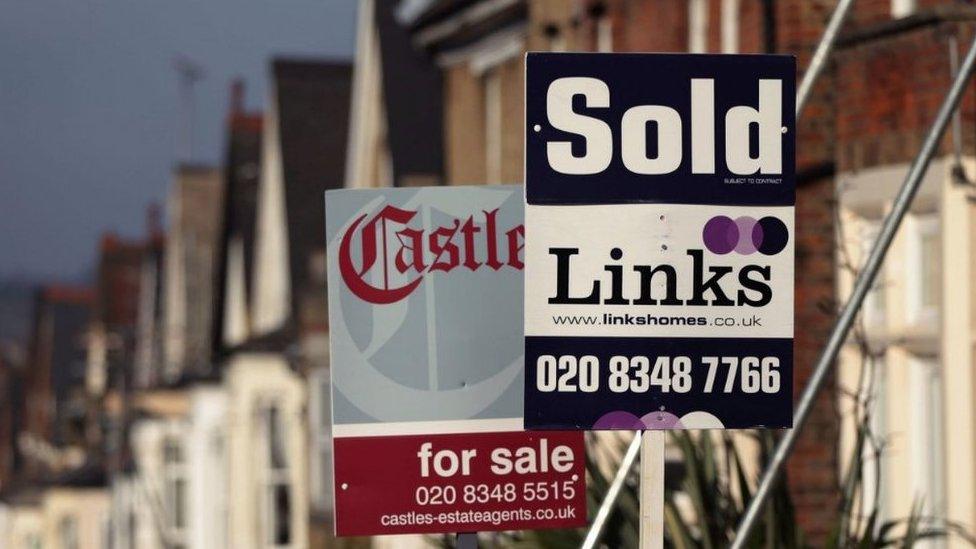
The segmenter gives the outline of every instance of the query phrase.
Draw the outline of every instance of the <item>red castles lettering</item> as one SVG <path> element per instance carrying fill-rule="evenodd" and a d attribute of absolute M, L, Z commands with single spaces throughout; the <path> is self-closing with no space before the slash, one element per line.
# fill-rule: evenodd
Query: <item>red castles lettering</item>
<path fill-rule="evenodd" d="M 506 248 L 504 263 L 499 253 L 500 231 L 497 226 L 498 209 L 481 212 L 478 224 L 473 215 L 464 220 L 454 219 L 452 223 L 434 229 L 429 232 L 407 226 L 417 215 L 417 211 L 404 210 L 387 205 L 371 219 L 363 223 L 369 214 L 362 215 L 353 222 L 343 236 L 340 245 L 338 263 L 343 281 L 354 294 L 365 301 L 376 304 L 390 304 L 406 298 L 419 286 L 425 275 L 438 271 L 450 272 L 461 266 L 473 272 L 485 266 L 496 271 L 506 267 L 522 270 L 524 265 L 520 255 L 524 246 L 524 226 L 520 224 L 504 232 L 502 246 Z M 383 286 L 378 288 L 367 282 L 366 277 L 378 260 L 382 260 Z M 387 224 L 402 225 L 401 229 L 393 233 L 400 244 L 392 256 L 392 265 L 388 264 L 391 251 L 388 247 Z M 360 240 L 362 264 L 358 270 L 353 264 L 352 246 L 357 230 Z M 402 275 L 416 273 L 401 285 L 390 287 L 390 267 Z M 477 247 L 484 247 L 484 258 L 479 258 Z M 382 257 L 377 252 L 378 248 L 382 250 Z"/>

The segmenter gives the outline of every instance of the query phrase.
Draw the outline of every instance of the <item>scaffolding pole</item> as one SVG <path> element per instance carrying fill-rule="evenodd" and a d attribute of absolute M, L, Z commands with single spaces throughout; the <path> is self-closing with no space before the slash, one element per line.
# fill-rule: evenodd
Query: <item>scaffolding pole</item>
<path fill-rule="evenodd" d="M 642 444 L 642 431 L 635 431 L 633 439 L 622 459 L 616 474 L 605 496 L 581 547 L 585 549 L 594 549 L 602 535 L 604 527 L 626 479 L 632 469 Z"/>
<path fill-rule="evenodd" d="M 823 351 L 816 364 L 812 375 L 800 398 L 794 414 L 794 428 L 787 431 L 779 442 L 763 474 L 756 492 L 737 530 L 731 549 L 741 549 L 755 525 L 762 509 L 793 447 L 832 365 L 845 341 L 851 326 L 884 260 L 890 245 L 912 201 L 949 122 L 966 88 L 976 60 L 976 38 L 974 38 L 916 158 L 913 162 L 867 259 L 864 267 L 857 277 L 850 298 L 841 311 Z"/>
<path fill-rule="evenodd" d="M 797 93 L 795 113 L 798 120 L 809 97 L 813 87 L 826 65 L 827 60 L 834 47 L 836 40 L 855 0 L 841 0 L 835 8 L 814 53 L 807 70 L 804 75 Z"/>

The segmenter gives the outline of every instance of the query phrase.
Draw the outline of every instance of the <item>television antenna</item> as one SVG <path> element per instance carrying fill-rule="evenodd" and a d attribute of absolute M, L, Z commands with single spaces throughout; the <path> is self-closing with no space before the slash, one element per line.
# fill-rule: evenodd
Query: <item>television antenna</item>
<path fill-rule="evenodd" d="M 178 160 L 185 162 L 191 162 L 194 158 L 195 103 L 194 90 L 196 84 L 205 77 L 205 72 L 202 66 L 186 55 L 180 54 L 173 59 L 173 66 L 177 72 L 179 87 L 181 110 L 181 130 L 178 145 Z"/>

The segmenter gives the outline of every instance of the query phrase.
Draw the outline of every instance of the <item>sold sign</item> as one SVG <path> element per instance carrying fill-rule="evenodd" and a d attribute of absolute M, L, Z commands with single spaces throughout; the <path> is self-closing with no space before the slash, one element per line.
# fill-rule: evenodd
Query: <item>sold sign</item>
<path fill-rule="evenodd" d="M 790 56 L 769 56 L 530 53 L 526 61 L 525 423 L 528 428 L 637 429 L 788 427 L 792 422 L 795 150 L 794 139 L 795 62 Z"/>

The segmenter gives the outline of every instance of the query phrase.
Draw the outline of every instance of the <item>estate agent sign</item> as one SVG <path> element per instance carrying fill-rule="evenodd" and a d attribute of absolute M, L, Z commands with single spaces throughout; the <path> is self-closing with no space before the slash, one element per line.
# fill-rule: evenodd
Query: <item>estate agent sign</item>
<path fill-rule="evenodd" d="M 795 61 L 789 56 L 530 53 L 527 57 L 526 90 L 525 423 L 528 428 L 629 429 L 791 427 L 794 260 Z"/>
<path fill-rule="evenodd" d="M 353 190 L 329 191 L 326 196 L 334 451 L 335 524 L 338 535 L 459 532 L 581 526 L 586 520 L 583 438 L 581 432 L 523 432 L 523 387 L 524 381 L 522 312 L 524 235 L 521 187 L 493 187 Z"/>

